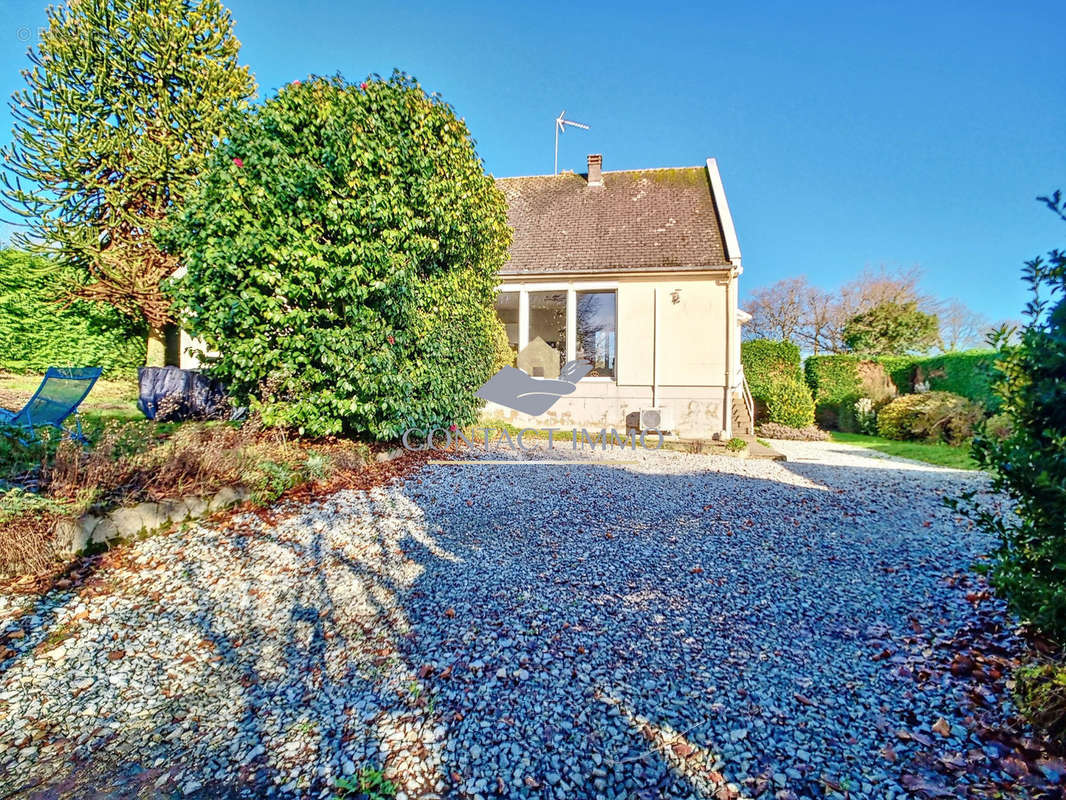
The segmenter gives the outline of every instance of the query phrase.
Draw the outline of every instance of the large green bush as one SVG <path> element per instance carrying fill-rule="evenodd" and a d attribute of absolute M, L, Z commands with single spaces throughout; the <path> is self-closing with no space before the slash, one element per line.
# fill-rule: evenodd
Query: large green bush
<path fill-rule="evenodd" d="M 466 126 L 449 106 L 398 72 L 386 81 L 375 77 L 356 87 L 336 77 L 292 84 L 239 121 L 209 163 L 200 191 L 165 241 L 181 255 L 188 272 L 175 291 L 188 313 L 187 325 L 220 355 L 211 369 L 239 400 L 262 408 L 264 420 L 315 435 L 340 433 L 395 438 L 406 428 L 474 423 L 478 403 L 474 394 L 493 369 L 498 322 L 493 308 L 497 272 L 504 262 L 510 239 L 504 198 L 484 170 Z"/>
<path fill-rule="evenodd" d="M 932 391 L 923 393 L 904 395 L 897 398 L 880 409 L 877 416 L 877 432 L 882 437 L 899 440 L 922 440 L 934 442 L 942 441 L 954 445 L 959 445 L 970 439 L 983 416 L 980 406 L 961 396 L 945 392 Z"/>
<path fill-rule="evenodd" d="M 760 339 L 741 342 L 741 359 L 752 396 L 755 401 L 757 421 L 776 423 L 798 428 L 814 424 L 814 405 L 809 391 L 802 378 L 800 367 L 800 350 L 793 342 Z"/>
<path fill-rule="evenodd" d="M 799 376 L 801 360 L 799 347 L 791 341 L 783 340 L 757 339 L 741 342 L 741 359 L 749 386 L 753 392 L 765 390 L 772 378 L 785 374 Z"/>
<path fill-rule="evenodd" d="M 107 374 L 130 373 L 145 360 L 144 331 L 131 326 L 126 318 L 98 304 L 82 302 L 63 303 L 70 287 L 78 285 L 78 274 L 71 268 L 57 265 L 42 257 L 34 257 L 18 250 L 0 250 L 0 369 L 18 372 L 42 372 L 50 366 L 102 366 Z"/>
<path fill-rule="evenodd" d="M 1018 345 L 1010 345 L 1010 330 L 1000 330 L 996 342 L 999 356 L 992 388 L 1001 401 L 1001 410 L 1011 421 L 1003 439 L 988 432 L 975 438 L 973 454 L 979 465 L 993 474 L 993 488 L 1011 497 L 1013 508 L 969 507 L 981 527 L 997 536 L 1000 543 L 991 571 L 991 582 L 1004 594 L 1013 610 L 1022 618 L 1062 641 L 1066 641 L 1066 251 L 1054 250 L 1045 259 L 1037 258 L 1027 263 L 1023 273 L 1032 293 Z M 1065 221 L 1066 205 L 1058 191 L 1051 198 L 1042 198 Z"/>

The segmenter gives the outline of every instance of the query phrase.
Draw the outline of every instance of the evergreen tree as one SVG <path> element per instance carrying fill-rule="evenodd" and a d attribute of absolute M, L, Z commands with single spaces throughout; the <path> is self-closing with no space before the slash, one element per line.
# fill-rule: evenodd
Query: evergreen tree
<path fill-rule="evenodd" d="M 866 355 L 900 355 L 911 352 L 925 353 L 940 343 L 938 319 L 936 315 L 923 312 L 918 307 L 916 302 L 883 302 L 849 319 L 843 327 L 843 342 L 850 350 Z"/>
<path fill-rule="evenodd" d="M 149 329 L 148 364 L 163 362 L 162 328 L 173 320 L 170 302 L 160 286 L 178 266 L 175 256 L 160 252 L 153 235 L 184 201 L 209 152 L 224 134 L 230 115 L 246 106 L 256 87 L 248 69 L 237 64 L 239 47 L 229 12 L 216 0 L 70 0 L 67 5 L 50 6 L 37 48 L 29 50 L 30 67 L 22 72 L 27 86 L 14 94 L 10 103 L 15 122 L 12 142 L 2 150 L 8 172 L 2 175 L 2 203 L 23 219 L 25 229 L 15 235 L 13 244 L 57 256 L 62 264 L 80 269 L 89 278 L 75 291 L 78 298 L 106 303 Z"/>

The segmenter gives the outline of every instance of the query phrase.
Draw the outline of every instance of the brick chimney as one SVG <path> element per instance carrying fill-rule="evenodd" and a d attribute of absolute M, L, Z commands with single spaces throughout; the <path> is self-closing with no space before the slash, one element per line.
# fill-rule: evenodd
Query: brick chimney
<path fill-rule="evenodd" d="M 589 154 L 587 158 L 587 178 L 588 186 L 603 186 L 602 174 L 601 170 L 602 166 L 602 154 Z"/>

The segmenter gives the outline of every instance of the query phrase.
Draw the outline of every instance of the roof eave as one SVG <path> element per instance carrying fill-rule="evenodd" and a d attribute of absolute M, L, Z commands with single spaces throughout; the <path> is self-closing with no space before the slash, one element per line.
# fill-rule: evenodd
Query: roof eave
<path fill-rule="evenodd" d="M 716 159 L 708 158 L 706 164 L 708 175 L 715 204 L 718 211 L 721 233 L 726 252 L 726 256 L 734 267 L 741 267 L 741 252 L 732 216 L 729 207 Z"/>

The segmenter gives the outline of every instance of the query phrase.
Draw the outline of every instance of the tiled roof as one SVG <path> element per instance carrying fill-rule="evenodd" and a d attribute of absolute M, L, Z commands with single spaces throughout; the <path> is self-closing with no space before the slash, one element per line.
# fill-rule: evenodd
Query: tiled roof
<path fill-rule="evenodd" d="M 496 180 L 508 201 L 508 217 L 515 234 L 508 261 L 500 272 L 505 275 L 565 272 L 667 270 L 671 271 L 729 266 L 706 168 L 690 168 L 603 172 L 603 186 L 589 186 L 584 175 L 569 173 L 552 176 L 505 178 Z"/>

